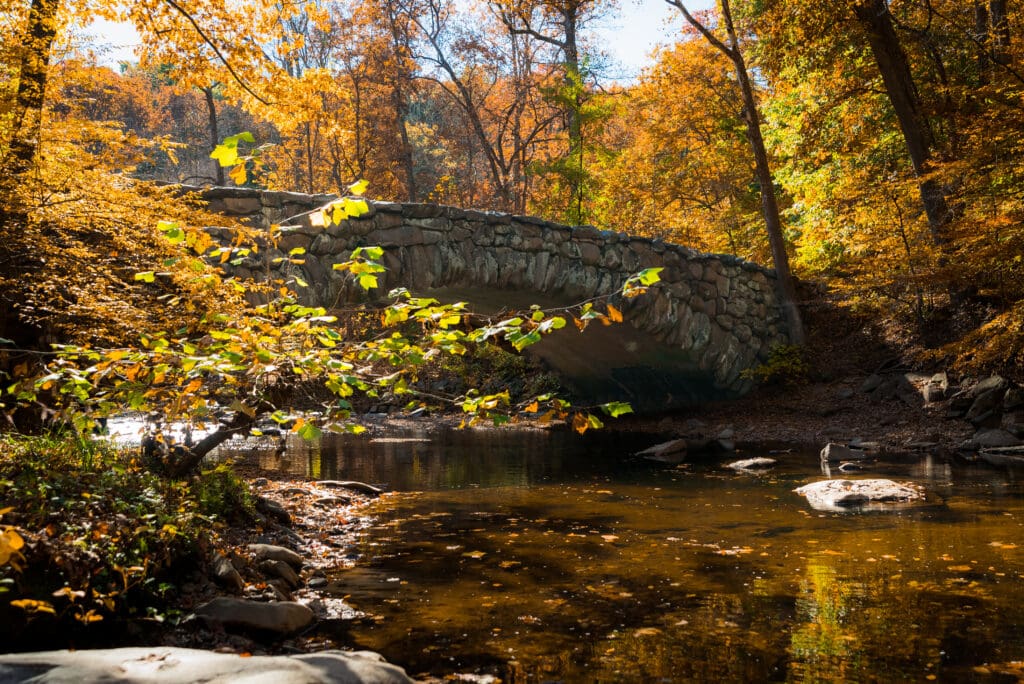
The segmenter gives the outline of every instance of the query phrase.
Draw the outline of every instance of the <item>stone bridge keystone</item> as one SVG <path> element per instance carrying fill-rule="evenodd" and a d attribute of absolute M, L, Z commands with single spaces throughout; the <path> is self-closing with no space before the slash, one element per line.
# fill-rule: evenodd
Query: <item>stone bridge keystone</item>
<path fill-rule="evenodd" d="M 275 277 L 300 276 L 310 287 L 298 290 L 305 304 L 331 307 L 368 297 L 348 274 L 332 270 L 358 246 L 382 246 L 386 271 L 370 298 L 382 298 L 395 286 L 444 301 L 463 300 L 482 313 L 526 308 L 535 303 L 545 308 L 573 305 L 594 297 L 612 295 L 612 303 L 623 311 L 627 323 L 610 326 L 591 325 L 582 334 L 570 325 L 528 349 L 563 377 L 565 384 L 589 402 L 630 401 L 637 410 L 654 411 L 738 396 L 752 386 L 740 373 L 766 360 L 771 347 L 787 343 L 784 321 L 775 296 L 775 272 L 731 256 L 704 254 L 686 247 L 587 226 L 569 227 L 533 218 L 429 204 L 370 203 L 369 214 L 326 229 L 312 227 L 305 215 L 337 197 L 239 188 L 181 188 L 199 193 L 212 211 L 243 219 L 255 226 L 283 225 L 278 250 L 264 250 L 233 270 L 237 276 L 261 278 L 270 262 Z M 662 267 L 661 282 L 639 297 L 624 300 L 618 293 L 627 277 L 649 267 Z M 303 265 L 272 261 L 297 247 L 306 249 Z"/>

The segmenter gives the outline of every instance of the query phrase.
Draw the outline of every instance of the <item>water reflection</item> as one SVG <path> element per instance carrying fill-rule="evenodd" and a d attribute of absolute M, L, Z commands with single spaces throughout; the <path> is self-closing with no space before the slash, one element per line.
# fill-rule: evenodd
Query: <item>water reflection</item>
<path fill-rule="evenodd" d="M 346 640 L 380 652 L 415 673 L 485 672 L 509 682 L 570 681 L 865 681 L 984 680 L 994 672 L 1016 672 L 1013 663 L 1024 659 L 1024 522 L 1024 489 L 1014 474 L 964 468 L 929 460 L 878 465 L 870 475 L 911 479 L 929 489 L 930 505 L 890 514 L 841 515 L 812 511 L 792 489 L 821 477 L 817 454 L 789 454 L 767 475 L 735 474 L 716 462 L 674 468 L 628 458 L 653 440 L 615 436 L 580 441 L 564 434 L 460 432 L 422 441 L 423 435 L 403 434 L 390 442 L 344 437 L 259 458 L 264 465 L 327 478 L 363 480 L 401 492 L 384 500 L 361 544 L 362 564 L 333 578 L 335 589 L 371 618 L 349 627 Z"/>
<path fill-rule="evenodd" d="M 638 450 L 636 438 L 622 437 L 577 439 L 570 435 L 539 430 L 450 430 L 435 434 L 426 430 L 408 429 L 385 436 L 326 434 L 321 441 L 305 441 L 295 435 L 283 436 L 284 446 L 255 440 L 245 446 L 234 443 L 229 454 L 255 460 L 262 469 L 318 479 L 351 479 L 379 485 L 391 491 L 415 491 L 472 487 L 519 487 L 563 477 L 582 477 L 610 458 L 623 458 Z M 589 463 L 595 444 L 601 454 L 593 463 Z M 657 439 L 647 436 L 640 444 Z"/>

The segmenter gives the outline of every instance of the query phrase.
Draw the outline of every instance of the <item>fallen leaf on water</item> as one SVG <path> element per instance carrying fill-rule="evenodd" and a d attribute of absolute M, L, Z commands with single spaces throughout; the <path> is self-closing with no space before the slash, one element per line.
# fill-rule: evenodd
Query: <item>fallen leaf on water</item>
<path fill-rule="evenodd" d="M 1004 550 L 1016 549 L 1018 547 L 1017 544 L 1011 543 L 1005 543 L 998 541 L 994 541 L 990 543 L 990 546 Z"/>
<path fill-rule="evenodd" d="M 619 539 L 618 535 L 610 534 L 605 534 L 600 537 L 606 542 L 613 542 Z"/>
<path fill-rule="evenodd" d="M 970 565 L 956 565 L 952 566 L 948 566 L 948 571 L 959 572 L 963 572 L 970 571 L 974 568 Z"/>
<path fill-rule="evenodd" d="M 635 630 L 634 635 L 638 637 L 647 636 L 656 636 L 662 633 L 658 628 L 652 627 L 646 627 Z"/>
<path fill-rule="evenodd" d="M 486 554 L 486 552 L 480 551 L 469 551 L 471 552 L 466 552 L 461 555 L 464 557 L 475 559 L 479 559 L 483 558 Z"/>

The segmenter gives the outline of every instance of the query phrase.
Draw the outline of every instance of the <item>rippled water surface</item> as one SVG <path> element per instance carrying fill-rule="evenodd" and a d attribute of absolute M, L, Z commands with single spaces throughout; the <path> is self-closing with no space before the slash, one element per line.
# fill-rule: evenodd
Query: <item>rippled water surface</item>
<path fill-rule="evenodd" d="M 778 454 L 779 465 L 767 475 L 736 474 L 722 466 L 740 454 L 675 468 L 630 457 L 655 439 L 598 434 L 585 440 L 558 434 L 463 431 L 422 440 L 414 434 L 386 440 L 347 438 L 297 450 L 263 465 L 315 476 L 381 483 L 396 491 L 376 507 L 377 524 L 362 537 L 360 564 L 335 576 L 333 585 L 369 617 L 352 625 L 346 638 L 405 667 L 411 673 L 489 672 L 506 682 L 577 681 L 1015 681 L 1024 668 L 1024 492 L 1013 472 L 954 466 L 928 460 L 878 465 L 870 475 L 919 482 L 930 492 L 927 504 L 893 513 L 819 513 L 791 490 L 822 477 L 815 454 Z"/>

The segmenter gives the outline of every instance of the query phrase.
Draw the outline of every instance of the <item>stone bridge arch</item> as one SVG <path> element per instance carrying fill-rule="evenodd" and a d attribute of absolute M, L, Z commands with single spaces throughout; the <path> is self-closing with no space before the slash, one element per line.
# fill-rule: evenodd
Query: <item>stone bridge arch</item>
<path fill-rule="evenodd" d="M 544 307 L 564 306 L 619 292 L 627 277 L 647 267 L 662 267 L 661 282 L 639 298 L 611 300 L 624 314 L 626 323 L 607 327 L 593 324 L 582 334 L 570 325 L 530 349 L 564 378 L 568 386 L 590 401 L 628 400 L 639 410 L 653 411 L 742 395 L 752 384 L 741 372 L 765 361 L 772 346 L 787 343 L 784 322 L 776 299 L 774 272 L 728 255 L 704 254 L 683 246 L 585 226 L 569 227 L 533 218 L 426 204 L 371 203 L 371 213 L 325 229 L 311 226 L 305 214 L 335 197 L 237 188 L 196 189 L 212 210 L 264 226 L 284 222 L 278 250 L 267 250 L 236 268 L 236 275 L 260 277 L 270 263 L 297 247 L 305 249 L 301 266 L 282 260 L 270 267 L 279 275 L 299 275 L 310 286 L 299 290 L 307 304 L 329 307 L 366 297 L 348 275 L 331 269 L 359 246 L 382 246 L 387 273 L 380 280 L 379 297 L 398 286 L 445 301 L 463 300 L 482 312 L 524 308 L 536 303 Z"/>

